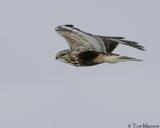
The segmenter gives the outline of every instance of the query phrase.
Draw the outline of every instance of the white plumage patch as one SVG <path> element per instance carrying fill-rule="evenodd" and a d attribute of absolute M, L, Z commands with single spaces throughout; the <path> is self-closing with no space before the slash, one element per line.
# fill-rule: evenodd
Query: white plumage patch
<path fill-rule="evenodd" d="M 122 61 L 119 56 L 116 56 L 112 55 L 114 56 L 106 56 L 106 59 L 105 57 L 106 62 L 111 63 L 116 63 Z"/>

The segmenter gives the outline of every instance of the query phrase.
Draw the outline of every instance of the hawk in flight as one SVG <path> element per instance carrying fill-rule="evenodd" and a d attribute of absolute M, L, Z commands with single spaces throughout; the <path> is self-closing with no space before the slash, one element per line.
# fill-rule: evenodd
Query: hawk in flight
<path fill-rule="evenodd" d="M 68 43 L 70 48 L 59 52 L 56 55 L 56 59 L 58 59 L 66 63 L 76 66 L 91 66 L 103 63 L 114 63 L 126 61 L 142 61 L 142 60 L 125 56 L 122 56 L 118 54 L 113 53 L 113 51 L 118 45 L 119 44 L 125 45 L 141 50 L 145 50 L 143 46 L 139 45 L 138 43 L 133 41 L 125 40 L 124 37 L 114 37 L 95 35 L 91 34 L 83 31 L 73 26 L 68 24 L 69 25 L 65 25 L 59 26 L 55 28 L 56 32 L 62 36 Z"/>

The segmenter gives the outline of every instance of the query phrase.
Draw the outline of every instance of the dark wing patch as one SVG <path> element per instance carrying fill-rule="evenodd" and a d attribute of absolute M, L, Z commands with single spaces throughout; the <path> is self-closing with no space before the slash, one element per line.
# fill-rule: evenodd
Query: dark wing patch
<path fill-rule="evenodd" d="M 124 39 L 124 37 L 107 37 L 109 38 L 120 39 Z"/>
<path fill-rule="evenodd" d="M 124 39 L 124 37 L 118 37 L 114 36 L 116 37 L 112 36 L 105 36 L 95 35 L 101 37 L 101 38 L 110 39 L 112 38 L 117 39 Z"/>
<path fill-rule="evenodd" d="M 113 51 L 117 46 L 119 43 L 118 43 L 109 39 L 112 37 L 99 36 L 102 40 L 104 43 L 106 50 L 107 53 L 109 53 Z M 124 37 L 115 37 L 116 39 L 120 39 Z"/>
<path fill-rule="evenodd" d="M 81 65 L 86 66 L 91 66 L 96 64 L 98 63 L 93 62 L 94 59 L 98 56 L 99 56 L 100 53 L 95 51 L 87 51 L 79 53 L 78 58 L 78 59 L 81 64 Z"/>
<path fill-rule="evenodd" d="M 74 26 L 75 25 L 67 24 L 65 25 L 64 26 L 73 28 Z"/>

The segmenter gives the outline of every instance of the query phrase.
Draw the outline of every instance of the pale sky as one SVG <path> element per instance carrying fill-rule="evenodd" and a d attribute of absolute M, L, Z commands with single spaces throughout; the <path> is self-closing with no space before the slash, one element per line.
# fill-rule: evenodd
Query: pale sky
<path fill-rule="evenodd" d="M 0 128 L 127 128 L 128 124 L 133 123 L 147 123 L 156 125 L 160 124 L 160 92 L 160 61 L 159 57 L 160 53 L 159 49 L 160 45 L 159 41 L 160 27 L 160 1 L 158 0 L 100 0 L 96 1 L 90 0 L 70 0 L 66 1 L 62 0 L 1 0 L 0 3 L 0 90 Z M 129 62 L 114 64 L 103 64 L 91 67 L 85 67 L 79 68 L 71 66 L 55 60 L 55 55 L 58 51 L 69 48 L 66 41 L 55 32 L 55 26 L 65 24 L 73 24 L 77 27 L 87 32 L 109 36 L 123 36 L 130 40 L 136 41 L 147 48 L 146 52 L 125 46 L 119 46 L 115 53 L 132 57 L 143 59 L 143 62 Z"/>

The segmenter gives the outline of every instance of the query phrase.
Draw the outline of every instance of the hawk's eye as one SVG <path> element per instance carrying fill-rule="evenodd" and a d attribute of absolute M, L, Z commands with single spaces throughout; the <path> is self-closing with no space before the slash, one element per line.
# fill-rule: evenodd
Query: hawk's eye
<path fill-rule="evenodd" d="M 64 26 L 73 28 L 74 26 L 75 25 L 68 24 L 66 25 L 64 25 Z"/>

